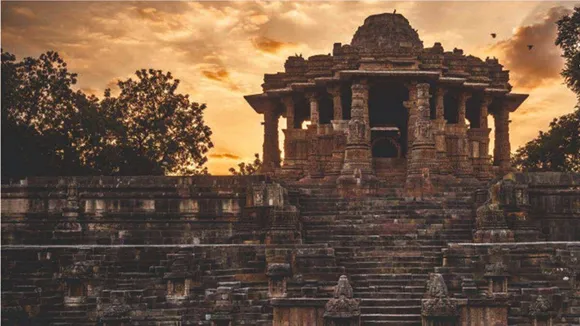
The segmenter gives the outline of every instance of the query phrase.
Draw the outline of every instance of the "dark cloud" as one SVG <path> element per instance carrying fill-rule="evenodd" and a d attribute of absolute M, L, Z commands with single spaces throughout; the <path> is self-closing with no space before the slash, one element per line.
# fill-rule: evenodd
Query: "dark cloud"
<path fill-rule="evenodd" d="M 264 36 L 260 36 L 253 39 L 252 43 L 255 48 L 261 51 L 269 53 L 277 53 L 281 49 L 285 47 L 289 47 L 294 46 L 294 43 L 287 43 L 274 40 Z"/>
<path fill-rule="evenodd" d="M 511 72 L 511 78 L 515 86 L 527 88 L 535 88 L 549 81 L 560 78 L 560 72 L 563 66 L 563 61 L 560 49 L 554 44 L 557 34 L 557 27 L 556 23 L 561 17 L 570 13 L 569 9 L 562 7 L 552 7 L 544 16 L 541 21 L 534 24 L 518 27 L 515 31 L 513 36 L 492 46 L 490 51 L 499 51 L 501 60 Z M 533 45 L 533 49 L 528 49 L 528 45 Z"/>
<path fill-rule="evenodd" d="M 230 90 L 234 91 L 238 91 L 240 90 L 238 86 L 230 79 L 230 75 L 228 71 L 224 68 L 223 67 L 219 67 L 214 70 L 203 70 L 201 73 L 208 79 L 216 81 L 221 83 L 227 86 Z"/>
<path fill-rule="evenodd" d="M 208 156 L 211 158 L 220 159 L 224 159 L 239 160 L 240 158 L 239 156 L 229 153 L 217 153 L 213 154 L 209 154 Z"/>

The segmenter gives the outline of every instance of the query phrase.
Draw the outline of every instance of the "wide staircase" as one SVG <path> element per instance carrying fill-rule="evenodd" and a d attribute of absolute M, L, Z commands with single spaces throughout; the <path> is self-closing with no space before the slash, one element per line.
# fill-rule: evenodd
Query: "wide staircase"
<path fill-rule="evenodd" d="M 448 242 L 471 242 L 473 225 L 473 210 L 471 192 L 466 192 L 464 197 L 442 198 L 422 202 L 408 201 L 396 197 L 394 190 L 391 196 L 350 199 L 340 198 L 328 192 L 313 192 L 300 198 L 304 234 L 306 243 L 326 244 L 335 249 L 338 265 L 344 266 L 353 287 L 356 297 L 361 299 L 361 317 L 363 325 L 421 325 L 421 299 L 424 294 L 426 282 L 429 273 L 442 264 L 441 250 Z"/>

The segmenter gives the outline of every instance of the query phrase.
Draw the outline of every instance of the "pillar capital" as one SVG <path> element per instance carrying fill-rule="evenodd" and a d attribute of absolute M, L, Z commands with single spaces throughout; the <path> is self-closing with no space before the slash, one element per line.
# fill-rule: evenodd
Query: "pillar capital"
<path fill-rule="evenodd" d="M 445 88 L 441 87 L 437 87 L 435 91 L 435 95 L 438 97 L 442 97 L 446 95 L 447 94 L 449 90 Z"/>
<path fill-rule="evenodd" d="M 493 96 L 489 94 L 485 94 L 481 103 L 481 106 L 486 108 L 491 104 L 493 100 Z"/>
<path fill-rule="evenodd" d="M 304 95 L 310 102 L 317 101 L 319 99 L 320 95 L 317 91 L 308 91 L 304 93 Z"/>
<path fill-rule="evenodd" d="M 292 96 L 290 95 L 286 95 L 288 96 L 284 96 L 280 99 L 285 108 L 287 109 L 294 106 L 294 101 Z"/>
<path fill-rule="evenodd" d="M 459 93 L 458 99 L 460 103 L 461 104 L 465 105 L 465 102 L 470 99 L 473 95 L 471 92 L 464 90 Z"/>
<path fill-rule="evenodd" d="M 336 84 L 335 85 L 331 85 L 326 88 L 327 92 L 334 97 L 339 96 L 340 96 L 341 92 L 341 88 L 340 85 Z"/>
<path fill-rule="evenodd" d="M 353 96 L 356 94 L 365 95 L 365 93 L 368 93 L 369 86 L 366 80 L 361 80 L 357 82 L 353 82 L 353 85 L 352 83 L 351 88 Z"/>

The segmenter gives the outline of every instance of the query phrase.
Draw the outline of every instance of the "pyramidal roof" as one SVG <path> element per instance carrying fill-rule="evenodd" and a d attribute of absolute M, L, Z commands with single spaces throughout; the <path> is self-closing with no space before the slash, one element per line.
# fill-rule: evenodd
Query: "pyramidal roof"
<path fill-rule="evenodd" d="M 412 28 L 408 21 L 403 15 L 392 13 L 384 13 L 382 14 L 372 15 L 366 18 L 363 25 L 358 28 L 351 42 L 351 46 L 355 48 L 360 52 L 398 52 L 402 49 L 408 50 L 412 52 L 423 50 L 423 43 L 419 38 L 417 31 Z"/>

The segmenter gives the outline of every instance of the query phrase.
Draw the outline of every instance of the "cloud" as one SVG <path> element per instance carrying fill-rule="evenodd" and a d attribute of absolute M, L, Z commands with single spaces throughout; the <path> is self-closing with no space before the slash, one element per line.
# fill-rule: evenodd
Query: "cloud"
<path fill-rule="evenodd" d="M 220 159 L 239 160 L 240 158 L 241 157 L 234 154 L 228 153 L 216 153 L 214 154 L 209 154 L 208 157 L 211 158 Z"/>
<path fill-rule="evenodd" d="M 30 19 L 34 19 L 37 17 L 33 10 L 27 7 L 16 7 L 12 8 L 12 11 L 17 14 L 25 17 Z"/>
<path fill-rule="evenodd" d="M 202 70 L 201 73 L 208 79 L 219 82 L 223 84 L 233 91 L 239 91 L 240 89 L 230 78 L 230 74 L 224 67 L 218 67 L 212 70 Z"/>
<path fill-rule="evenodd" d="M 252 41 L 253 46 L 257 49 L 264 52 L 271 53 L 276 53 L 280 50 L 285 47 L 290 47 L 294 46 L 294 43 L 286 43 L 274 40 L 264 36 L 258 36 L 260 37 L 255 37 Z"/>
<path fill-rule="evenodd" d="M 490 48 L 490 53 L 495 53 L 511 72 L 511 79 L 515 86 L 531 89 L 560 78 L 560 72 L 563 66 L 564 62 L 561 56 L 561 51 L 554 43 L 557 36 L 557 28 L 556 21 L 572 11 L 563 7 L 554 7 L 549 9 L 540 22 L 529 25 L 517 27 L 512 36 L 508 39 L 497 43 Z M 528 45 L 534 45 L 530 51 Z"/>

